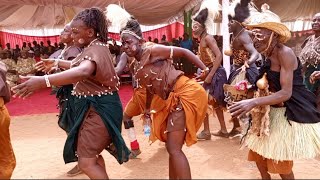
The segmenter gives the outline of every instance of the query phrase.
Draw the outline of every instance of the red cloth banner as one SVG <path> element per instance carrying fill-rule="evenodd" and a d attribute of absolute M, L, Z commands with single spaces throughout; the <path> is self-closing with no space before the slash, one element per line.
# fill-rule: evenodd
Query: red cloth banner
<path fill-rule="evenodd" d="M 180 35 L 182 38 L 184 31 L 184 25 L 180 23 L 176 22 L 176 23 L 171 24 L 163 27 L 149 31 L 147 31 L 143 32 L 143 36 L 145 40 L 148 40 L 149 35 L 152 39 L 153 40 L 156 38 L 158 38 L 159 42 L 161 41 L 162 35 L 166 35 L 166 40 L 170 42 L 171 40 L 172 42 L 172 38 L 178 38 Z M 120 35 L 117 33 L 113 33 L 109 32 L 109 37 L 110 37 L 116 40 L 120 40 Z"/>
<path fill-rule="evenodd" d="M 44 42 L 44 45 L 47 45 L 47 40 L 50 40 L 52 46 L 55 42 L 59 42 L 60 41 L 60 37 L 59 35 L 53 36 L 29 36 L 17 34 L 5 32 L 1 32 L 0 30 L 0 42 L 3 48 L 4 48 L 6 43 L 10 43 L 11 47 L 12 48 L 14 49 L 16 45 L 19 45 L 20 49 L 23 43 L 23 42 L 27 42 L 33 43 L 31 42 L 36 41 L 39 43 L 42 41 Z"/>
<path fill-rule="evenodd" d="M 30 36 L 11 33 L 5 32 L 1 32 L 0 30 L 0 42 L 3 48 L 4 47 L 6 43 L 10 43 L 11 47 L 11 48 L 15 48 L 16 44 L 17 45 L 21 46 L 23 42 L 30 42 L 32 43 L 35 39 L 39 44 L 42 40 L 46 46 L 47 44 L 47 40 L 50 40 L 52 45 L 56 42 L 60 42 L 60 38 L 59 35 L 53 36 Z M 144 39 L 148 40 L 149 35 L 153 40 L 157 37 L 160 43 L 162 36 L 162 35 L 166 35 L 167 41 L 172 41 L 172 38 L 177 38 L 180 36 L 182 37 L 184 32 L 184 28 L 183 24 L 177 22 L 172 24 L 156 29 L 144 32 L 143 33 Z M 120 34 L 116 33 L 109 32 L 109 37 L 114 39 L 116 40 L 120 40 Z"/>

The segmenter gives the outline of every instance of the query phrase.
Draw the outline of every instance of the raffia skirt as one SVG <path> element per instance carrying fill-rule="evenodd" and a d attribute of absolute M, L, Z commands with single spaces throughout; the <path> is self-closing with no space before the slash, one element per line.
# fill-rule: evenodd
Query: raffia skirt
<path fill-rule="evenodd" d="M 259 137 L 254 134 L 249 134 L 245 139 L 245 145 L 252 151 L 257 153 L 265 158 L 274 160 L 275 161 L 291 161 L 299 159 L 304 159 L 313 158 L 320 154 L 320 123 L 312 124 L 305 124 L 299 123 L 292 121 L 288 121 L 285 115 L 286 107 L 276 108 L 271 107 L 269 115 L 270 115 L 270 136 L 263 136 Z"/>

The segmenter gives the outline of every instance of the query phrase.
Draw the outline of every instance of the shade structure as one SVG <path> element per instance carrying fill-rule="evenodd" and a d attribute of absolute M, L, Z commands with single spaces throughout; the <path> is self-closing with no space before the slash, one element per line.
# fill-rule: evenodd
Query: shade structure
<path fill-rule="evenodd" d="M 76 14 L 84 8 L 94 7 L 98 7 L 104 10 L 107 5 L 112 4 L 119 4 L 124 8 L 144 25 L 153 25 L 173 22 L 180 16 L 181 16 L 184 10 L 189 10 L 200 3 L 202 0 L 127 0 L 0 0 L 0 28 L 10 29 L 29 28 L 35 28 L 39 29 L 48 28 L 62 28 L 66 23 L 71 21 L 75 14 Z"/>

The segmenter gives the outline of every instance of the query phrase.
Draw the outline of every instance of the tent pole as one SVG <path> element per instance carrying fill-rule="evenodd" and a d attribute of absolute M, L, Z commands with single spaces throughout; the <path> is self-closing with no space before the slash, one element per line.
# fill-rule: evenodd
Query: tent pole
<path fill-rule="evenodd" d="M 225 55 L 224 52 L 225 50 L 229 49 L 230 45 L 230 35 L 228 25 L 228 14 L 229 0 L 222 0 L 222 23 L 221 30 L 223 38 L 223 53 L 222 51 L 223 57 L 223 67 L 225 68 L 227 75 L 227 77 L 229 77 L 230 71 L 230 57 Z"/>

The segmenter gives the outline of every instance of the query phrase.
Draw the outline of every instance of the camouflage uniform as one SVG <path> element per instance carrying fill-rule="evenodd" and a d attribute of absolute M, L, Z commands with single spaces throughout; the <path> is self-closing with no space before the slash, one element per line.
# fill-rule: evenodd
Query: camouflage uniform
<path fill-rule="evenodd" d="M 29 58 L 25 59 L 23 58 L 19 58 L 17 62 L 17 66 L 16 68 L 18 72 L 19 75 L 34 75 L 34 70 L 35 70 L 34 66 L 36 62 L 33 58 Z"/>
<path fill-rule="evenodd" d="M 15 60 L 7 58 L 7 59 L 0 60 L 6 65 L 8 71 L 6 75 L 7 83 L 8 83 L 10 88 L 16 85 L 17 85 L 19 78 L 18 74 L 16 73 L 8 72 L 11 71 L 16 70 L 17 66 L 16 62 L 15 61 Z"/>

